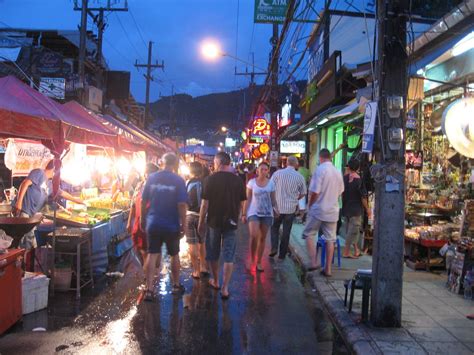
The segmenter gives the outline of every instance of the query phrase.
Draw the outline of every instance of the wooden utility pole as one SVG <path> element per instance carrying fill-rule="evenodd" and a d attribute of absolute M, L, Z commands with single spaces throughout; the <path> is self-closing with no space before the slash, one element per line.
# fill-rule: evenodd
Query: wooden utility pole
<path fill-rule="evenodd" d="M 80 9 L 81 13 L 80 39 L 79 52 L 79 63 L 78 70 L 79 74 L 80 86 L 82 90 L 85 88 L 85 68 L 86 46 L 87 22 L 88 0 L 82 0 L 82 5 Z"/>
<path fill-rule="evenodd" d="M 378 146 L 377 155 L 379 165 L 374 168 L 375 190 L 375 224 L 373 254 L 372 294 L 371 305 L 371 321 L 375 326 L 386 327 L 400 327 L 402 302 L 404 226 L 405 214 L 405 186 L 404 181 L 405 165 L 404 155 L 405 151 L 405 127 L 407 84 L 408 80 L 406 42 L 406 29 L 409 7 L 409 0 L 378 0 L 378 27 L 377 31 L 378 41 L 378 56 L 376 76 L 376 89 L 378 105 L 376 132 Z"/>
<path fill-rule="evenodd" d="M 252 70 L 253 71 L 249 72 L 247 66 L 245 72 L 237 72 L 237 68 L 235 68 L 235 76 L 250 76 L 250 82 L 249 86 L 252 87 L 255 85 L 255 77 L 261 75 L 267 75 L 267 72 L 257 72 L 255 71 L 254 58 L 254 54 L 252 51 Z"/>
<path fill-rule="evenodd" d="M 143 125 L 144 128 L 150 113 L 150 104 L 149 100 L 150 100 L 149 96 L 150 92 L 150 84 L 153 79 L 151 74 L 153 69 L 158 68 L 164 69 L 164 64 L 163 60 L 161 65 L 157 62 L 154 64 L 151 63 L 152 59 L 152 50 L 153 42 L 149 41 L 148 52 L 148 59 L 147 64 L 138 64 L 137 60 L 134 67 L 141 68 L 146 68 L 147 72 L 145 77 L 146 79 L 146 96 L 145 115 Z"/>

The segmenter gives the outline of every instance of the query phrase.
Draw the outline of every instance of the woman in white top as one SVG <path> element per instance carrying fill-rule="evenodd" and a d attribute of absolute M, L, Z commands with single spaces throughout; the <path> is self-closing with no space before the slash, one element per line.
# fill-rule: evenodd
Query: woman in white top
<path fill-rule="evenodd" d="M 273 222 L 273 217 L 278 217 L 278 213 L 275 195 L 275 184 L 268 178 L 269 172 L 269 167 L 268 163 L 264 162 L 259 165 L 257 172 L 257 177 L 250 180 L 247 185 L 247 199 L 243 207 L 242 220 L 243 223 L 249 222 L 249 229 L 251 240 L 251 253 L 252 263 L 257 262 L 256 270 L 260 272 L 264 271 L 261 262 L 265 246 L 265 240 L 269 230 Z"/>

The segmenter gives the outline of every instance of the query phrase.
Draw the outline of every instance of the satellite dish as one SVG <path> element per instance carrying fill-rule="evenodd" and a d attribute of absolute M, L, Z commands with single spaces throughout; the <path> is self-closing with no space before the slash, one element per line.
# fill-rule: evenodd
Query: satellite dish
<path fill-rule="evenodd" d="M 474 97 L 469 97 L 465 98 L 459 99 L 449 105 L 443 114 L 442 121 L 442 128 L 445 135 L 447 136 L 448 140 L 455 150 L 462 155 L 470 158 L 474 158 Z"/>

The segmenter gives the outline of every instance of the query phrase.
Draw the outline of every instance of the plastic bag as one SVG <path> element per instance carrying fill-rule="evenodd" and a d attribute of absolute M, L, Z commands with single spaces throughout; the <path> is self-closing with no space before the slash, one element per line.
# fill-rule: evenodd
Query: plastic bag
<path fill-rule="evenodd" d="M 8 249 L 11 245 L 13 241 L 13 238 L 7 235 L 4 231 L 0 229 L 0 249 Z"/>

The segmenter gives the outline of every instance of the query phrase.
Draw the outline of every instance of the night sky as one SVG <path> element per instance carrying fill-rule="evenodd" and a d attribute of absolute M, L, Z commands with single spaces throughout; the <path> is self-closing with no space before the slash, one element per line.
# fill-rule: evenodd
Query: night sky
<path fill-rule="evenodd" d="M 220 42 L 222 50 L 245 60 L 251 60 L 251 52 L 255 52 L 255 65 L 267 68 L 270 48 L 271 24 L 253 24 L 254 0 L 128 0 L 129 11 L 109 13 L 107 17 L 107 26 L 104 36 L 104 54 L 110 68 L 114 70 L 127 70 L 132 73 L 131 90 L 138 101 L 144 102 L 145 86 L 144 69 L 137 70 L 133 65 L 137 59 L 142 63 L 146 62 L 148 40 L 154 41 L 153 59 L 165 61 L 165 73 L 158 69 L 153 73 L 156 80 L 152 85 L 151 100 L 156 101 L 160 95 L 169 96 L 173 85 L 177 93 L 188 93 L 195 96 L 216 92 L 223 92 L 246 87 L 250 78 L 234 76 L 234 65 L 240 71 L 244 71 L 246 66 L 226 57 L 210 62 L 202 58 L 200 52 L 200 45 L 205 39 L 210 38 Z M 74 0 L 0 0 L 0 27 L 75 30 L 80 22 L 80 11 L 74 11 Z M 336 1 L 334 6 L 352 11 L 366 6 L 369 0 L 357 0 L 353 1 Z M 105 4 L 107 0 L 89 0 L 89 7 Z M 325 1 L 319 0 L 314 2 L 315 9 L 320 9 Z M 92 20 L 88 20 L 88 29 L 96 30 Z M 307 25 L 306 32 L 311 30 L 312 25 Z M 305 41 L 301 41 L 298 45 L 304 45 Z"/>
<path fill-rule="evenodd" d="M 253 24 L 253 0 L 128 0 L 128 6 L 131 11 L 110 13 L 107 17 L 107 27 L 104 36 L 104 54 L 111 69 L 127 70 L 132 72 L 131 89 L 137 100 L 144 101 L 145 87 L 144 68 L 139 72 L 133 65 L 136 59 L 145 64 L 147 56 L 147 41 L 154 41 L 153 59 L 165 61 L 165 72 L 155 71 L 154 76 L 156 80 L 152 85 L 151 100 L 157 100 L 160 94 L 169 96 L 173 84 L 176 92 L 185 92 L 195 96 L 216 92 L 228 91 L 247 86 L 248 79 L 233 76 L 235 61 L 229 58 L 222 58 L 214 62 L 209 62 L 201 58 L 199 48 L 202 41 L 208 37 L 220 41 L 223 50 L 235 55 L 237 26 L 237 13 L 239 4 L 237 57 L 248 60 L 250 51 L 255 51 L 255 64 L 267 67 L 271 25 Z M 60 29 L 75 30 L 80 22 L 80 11 L 73 11 L 74 4 L 73 0 L 0 0 L 0 27 L 43 29 Z M 97 5 L 101 1 L 89 0 L 89 6 Z M 237 64 L 239 70 L 245 70 L 245 65 Z M 88 29 L 92 27 L 92 21 L 88 20 Z M 101 0 L 103 4 L 107 1 Z"/>

